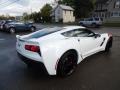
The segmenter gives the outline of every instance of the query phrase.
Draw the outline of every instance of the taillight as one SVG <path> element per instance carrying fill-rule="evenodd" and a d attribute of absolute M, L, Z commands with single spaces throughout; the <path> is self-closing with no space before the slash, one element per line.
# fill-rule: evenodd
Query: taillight
<path fill-rule="evenodd" d="M 25 45 L 25 49 L 29 51 L 35 52 L 39 52 L 40 50 L 39 46 L 33 45 Z"/>
<path fill-rule="evenodd" d="M 112 37 L 112 34 L 110 33 L 107 34 L 109 35 L 107 36 Z"/>

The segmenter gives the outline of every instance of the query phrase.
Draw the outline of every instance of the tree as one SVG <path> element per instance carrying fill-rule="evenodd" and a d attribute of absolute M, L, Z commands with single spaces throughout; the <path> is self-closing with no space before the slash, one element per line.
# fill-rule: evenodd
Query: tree
<path fill-rule="evenodd" d="M 34 12 L 30 14 L 24 13 L 23 14 L 23 18 L 25 22 L 29 21 L 30 20 L 35 22 L 36 23 L 42 22 L 41 21 L 41 13 L 39 12 Z"/>
<path fill-rule="evenodd" d="M 32 20 L 37 23 L 40 22 L 41 22 L 41 13 L 39 12 L 35 12 L 29 15 L 31 20 Z"/>
<path fill-rule="evenodd" d="M 0 20 L 15 20 L 15 17 L 14 16 L 6 15 L 0 15 Z"/>
<path fill-rule="evenodd" d="M 74 13 L 76 17 L 76 18 L 80 18 L 88 16 L 91 11 L 93 10 L 94 6 L 96 0 L 64 0 L 61 2 L 60 3 L 71 6 L 72 7 L 75 9 Z"/>
<path fill-rule="evenodd" d="M 93 3 L 89 0 L 82 0 L 84 1 L 80 0 L 75 0 L 74 5 L 75 3 L 75 16 L 78 18 L 85 17 L 89 15 L 89 14 L 93 9 Z"/>
<path fill-rule="evenodd" d="M 23 19 L 25 22 L 29 20 L 29 16 L 28 13 L 24 12 L 26 13 L 23 13 Z"/>
<path fill-rule="evenodd" d="M 46 22 L 50 22 L 51 20 L 50 14 L 51 14 L 52 7 L 48 4 L 46 4 L 46 6 L 45 4 L 41 10 L 41 13 L 40 11 L 38 12 L 34 12 L 30 14 L 26 13 L 27 12 L 23 13 L 23 18 L 25 22 L 28 22 L 26 21 L 31 20 L 37 23 L 40 22 L 42 22 L 44 20 Z M 43 20 L 42 21 L 42 19 L 43 19 Z"/>
<path fill-rule="evenodd" d="M 58 1 L 58 4 L 63 4 L 73 7 L 74 5 L 74 1 L 76 0 L 63 0 L 61 1 L 62 0 Z"/>
<path fill-rule="evenodd" d="M 41 13 L 43 21 L 48 22 L 52 21 L 51 20 L 50 14 L 51 14 L 52 7 L 48 4 L 46 4 L 46 6 L 45 4 L 41 10 Z"/>

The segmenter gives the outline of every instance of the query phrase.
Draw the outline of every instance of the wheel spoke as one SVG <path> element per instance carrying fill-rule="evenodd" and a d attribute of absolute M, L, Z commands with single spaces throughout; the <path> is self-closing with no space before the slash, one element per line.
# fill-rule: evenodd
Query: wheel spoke
<path fill-rule="evenodd" d="M 75 58 L 74 57 L 76 56 L 72 55 L 70 55 L 65 58 L 64 67 L 63 69 L 66 74 L 69 74 L 73 72 L 75 67 Z"/>

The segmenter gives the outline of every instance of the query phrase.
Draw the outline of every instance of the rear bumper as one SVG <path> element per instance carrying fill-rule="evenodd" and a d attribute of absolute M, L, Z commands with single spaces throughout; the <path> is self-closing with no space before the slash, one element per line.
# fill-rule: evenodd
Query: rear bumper
<path fill-rule="evenodd" d="M 16 43 L 16 49 L 17 53 L 18 53 L 24 57 L 28 58 L 29 59 L 34 61 L 43 63 L 43 60 L 40 54 L 40 53 L 25 52 L 24 50 L 19 49 L 18 43 Z"/>
<path fill-rule="evenodd" d="M 30 65 L 31 65 L 38 68 L 43 70 L 44 71 L 48 74 L 48 73 L 43 63 L 41 62 L 30 59 L 22 55 L 18 52 L 17 51 L 18 56 L 25 64 Z"/>

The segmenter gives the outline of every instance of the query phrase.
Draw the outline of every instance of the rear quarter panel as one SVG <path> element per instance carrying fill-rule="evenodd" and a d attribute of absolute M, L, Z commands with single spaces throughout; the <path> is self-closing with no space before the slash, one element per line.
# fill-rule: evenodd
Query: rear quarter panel
<path fill-rule="evenodd" d="M 45 61 L 43 61 L 45 65 L 45 67 L 46 67 L 49 74 L 56 74 L 56 68 L 55 67 L 57 63 L 60 59 L 63 54 L 69 50 L 72 49 L 76 50 L 76 51 L 78 54 L 78 64 L 82 59 L 80 55 L 81 55 L 81 54 L 79 50 L 80 50 L 80 46 L 77 40 L 78 39 L 72 38 L 67 38 L 65 39 L 58 40 L 43 42 L 45 43 L 40 44 L 41 51 L 43 60 Z"/>

